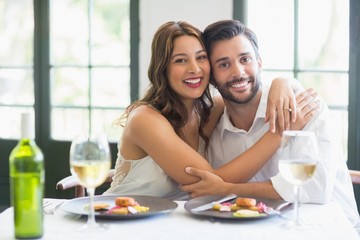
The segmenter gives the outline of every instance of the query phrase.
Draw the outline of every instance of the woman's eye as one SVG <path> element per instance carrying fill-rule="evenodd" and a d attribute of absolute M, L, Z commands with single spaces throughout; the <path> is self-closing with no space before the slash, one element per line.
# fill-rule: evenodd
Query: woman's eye
<path fill-rule="evenodd" d="M 207 59 L 207 55 L 202 55 L 198 57 L 199 60 L 203 60 Z"/>
<path fill-rule="evenodd" d="M 178 63 L 183 63 L 187 61 L 184 59 L 175 59 L 175 61 L 173 62 Z"/>

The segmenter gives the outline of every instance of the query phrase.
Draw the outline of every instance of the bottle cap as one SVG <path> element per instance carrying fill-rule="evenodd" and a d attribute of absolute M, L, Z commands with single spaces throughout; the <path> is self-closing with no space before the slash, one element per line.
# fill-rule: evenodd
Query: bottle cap
<path fill-rule="evenodd" d="M 33 117 L 31 113 L 29 112 L 25 112 L 21 114 L 21 138 L 34 139 L 35 137 L 35 132 L 34 128 Z"/>

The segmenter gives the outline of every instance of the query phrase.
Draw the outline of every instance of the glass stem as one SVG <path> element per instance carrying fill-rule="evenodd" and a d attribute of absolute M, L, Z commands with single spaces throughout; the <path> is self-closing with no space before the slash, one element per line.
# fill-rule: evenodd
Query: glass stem
<path fill-rule="evenodd" d="M 96 225 L 95 219 L 94 202 L 94 197 L 95 189 L 93 188 L 87 188 L 87 192 L 89 197 L 89 214 L 88 218 L 87 223 L 89 226 L 93 226 Z"/>
<path fill-rule="evenodd" d="M 294 185 L 295 202 L 294 203 L 294 223 L 299 226 L 300 225 L 299 210 L 299 187 L 298 185 Z"/>

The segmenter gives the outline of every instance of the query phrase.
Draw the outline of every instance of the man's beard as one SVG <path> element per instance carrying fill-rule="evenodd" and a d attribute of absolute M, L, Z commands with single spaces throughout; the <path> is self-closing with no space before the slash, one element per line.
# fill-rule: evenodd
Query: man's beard
<path fill-rule="evenodd" d="M 258 91 L 260 87 L 260 77 L 258 74 L 255 81 L 255 77 L 243 78 L 235 79 L 222 85 L 221 86 L 216 84 L 216 86 L 223 98 L 231 102 L 239 104 L 245 104 L 252 100 L 254 98 Z M 252 82 L 256 85 L 252 85 L 250 95 L 248 96 L 244 99 L 240 99 L 233 95 L 229 89 L 230 89 L 233 84 L 242 82 L 243 81 L 247 81 Z"/>

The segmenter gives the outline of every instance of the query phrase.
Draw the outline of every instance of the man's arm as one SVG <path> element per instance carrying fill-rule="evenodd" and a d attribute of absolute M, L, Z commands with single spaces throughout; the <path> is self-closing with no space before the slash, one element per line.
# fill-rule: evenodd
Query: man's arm
<path fill-rule="evenodd" d="M 180 188 L 184 191 L 190 193 L 191 197 L 197 197 L 205 195 L 225 195 L 233 193 L 239 196 L 254 197 L 261 197 L 273 199 L 281 199 L 280 195 L 276 191 L 273 187 L 270 181 L 263 182 L 245 183 L 231 183 L 225 182 L 218 176 L 210 172 L 191 167 L 188 167 L 184 170 L 190 175 L 199 177 L 201 179 L 199 181 L 193 184 L 188 185 L 184 185 Z"/>

